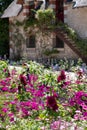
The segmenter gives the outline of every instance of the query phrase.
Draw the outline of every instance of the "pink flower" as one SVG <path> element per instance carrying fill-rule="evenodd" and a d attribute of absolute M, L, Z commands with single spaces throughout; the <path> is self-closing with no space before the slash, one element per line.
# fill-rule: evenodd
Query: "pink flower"
<path fill-rule="evenodd" d="M 84 105 L 81 105 L 83 110 L 86 110 L 87 112 L 87 105 L 83 104 Z"/>
<path fill-rule="evenodd" d="M 80 118 L 79 114 L 75 114 L 74 117 L 75 120 L 79 120 L 79 116 Z"/>
<path fill-rule="evenodd" d="M 51 130 L 60 130 L 61 123 L 60 119 L 59 121 L 54 121 L 51 125 Z"/>
<path fill-rule="evenodd" d="M 17 103 L 15 101 L 11 101 L 10 104 L 15 105 Z"/>
<path fill-rule="evenodd" d="M 12 73 L 12 76 L 16 74 L 16 70 L 14 68 L 11 73 Z"/>

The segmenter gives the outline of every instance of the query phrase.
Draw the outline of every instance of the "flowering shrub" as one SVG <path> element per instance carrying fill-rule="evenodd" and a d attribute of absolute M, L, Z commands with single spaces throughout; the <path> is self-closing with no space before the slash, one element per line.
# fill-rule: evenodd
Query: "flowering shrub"
<path fill-rule="evenodd" d="M 76 92 L 72 98 L 71 97 L 69 104 L 70 102 L 70 106 L 73 106 L 75 110 L 74 112 L 76 113 L 74 116 L 75 119 L 78 120 L 87 120 L 87 93 L 86 93 L 83 91 L 80 91 Z M 77 112 L 77 110 L 78 110 L 78 111 Z"/>
<path fill-rule="evenodd" d="M 35 63 L 31 62 L 30 63 L 22 66 L 23 67 L 21 72 L 19 73 L 14 69 L 11 71 L 9 76 L 2 79 L 0 79 L 0 92 L 4 97 L 4 101 L 1 103 L 0 108 L 0 122 L 1 128 L 8 128 L 8 130 L 18 129 L 20 127 L 20 129 L 47 130 L 56 130 L 60 129 L 61 130 L 65 128 L 67 129 L 72 126 L 72 120 L 75 121 L 79 121 L 79 123 L 83 121 L 87 123 L 87 85 L 86 76 L 82 73 L 80 78 L 78 77 L 78 73 L 76 72 L 77 79 L 72 81 L 65 71 L 63 70 L 62 69 L 60 73 L 55 73 L 50 70 L 44 69 L 44 67 L 34 62 Z M 22 121 L 26 122 L 25 123 L 24 126 L 21 126 Z M 73 127 L 80 127 L 75 124 Z"/>
<path fill-rule="evenodd" d="M 8 78 L 9 74 L 8 65 L 5 61 L 0 60 L 0 79 L 3 78 L 7 76 Z"/>

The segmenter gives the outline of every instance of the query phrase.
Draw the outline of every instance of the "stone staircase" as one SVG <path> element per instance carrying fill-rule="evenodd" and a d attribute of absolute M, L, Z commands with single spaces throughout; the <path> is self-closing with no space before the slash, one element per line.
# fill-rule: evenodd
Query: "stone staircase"
<path fill-rule="evenodd" d="M 74 41 L 68 37 L 70 36 L 66 35 L 68 34 L 66 33 L 62 30 L 61 29 L 57 29 L 54 31 L 57 36 L 61 39 L 63 39 L 61 40 L 65 43 L 77 54 L 83 61 L 84 62 L 87 64 L 87 56 L 83 55 L 80 50 L 76 45 Z"/>

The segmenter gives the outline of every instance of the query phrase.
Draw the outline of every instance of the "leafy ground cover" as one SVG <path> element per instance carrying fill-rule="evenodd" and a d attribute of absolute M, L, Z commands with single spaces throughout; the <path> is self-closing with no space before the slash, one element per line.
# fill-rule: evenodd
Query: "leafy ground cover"
<path fill-rule="evenodd" d="M 79 69 L 75 70 L 74 75 L 75 73 L 76 79 L 72 80 L 70 75 L 62 69 L 60 72 L 55 72 L 51 70 L 45 69 L 43 65 L 33 62 L 24 63 L 21 67 L 20 71 L 15 68 L 13 68 L 9 71 L 8 65 L 3 61 L 4 62 L 1 61 L 4 65 L 0 67 L 1 76 L 0 81 L 0 129 L 3 130 L 66 130 L 87 130 L 87 75 Z"/>

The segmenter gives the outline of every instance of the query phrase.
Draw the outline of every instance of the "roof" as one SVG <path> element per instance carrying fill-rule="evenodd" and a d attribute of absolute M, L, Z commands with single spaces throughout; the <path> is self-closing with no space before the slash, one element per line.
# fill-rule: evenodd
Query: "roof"
<path fill-rule="evenodd" d="M 4 12 L 2 16 L 0 17 L 3 18 L 4 18 L 16 16 L 18 15 L 22 8 L 22 5 L 21 4 L 17 4 L 17 0 L 14 0 L 8 7 Z"/>
<path fill-rule="evenodd" d="M 87 0 L 73 0 L 74 4 L 75 3 L 73 7 L 76 8 L 82 7 L 86 7 L 87 5 Z"/>

